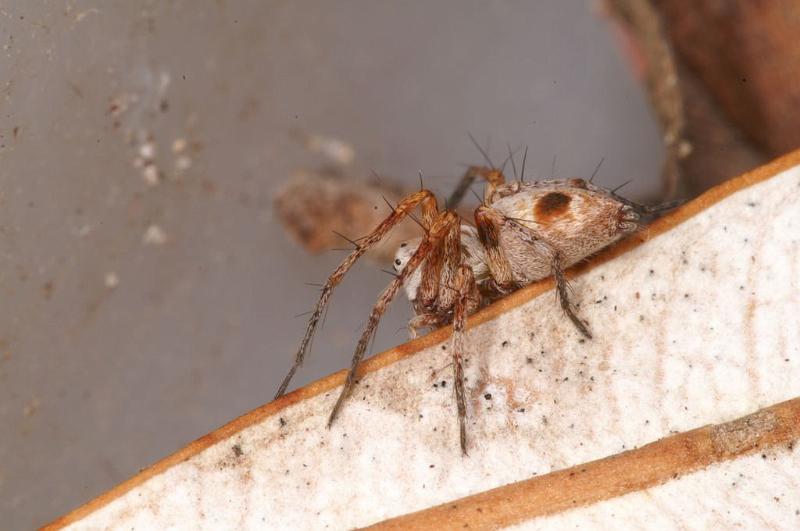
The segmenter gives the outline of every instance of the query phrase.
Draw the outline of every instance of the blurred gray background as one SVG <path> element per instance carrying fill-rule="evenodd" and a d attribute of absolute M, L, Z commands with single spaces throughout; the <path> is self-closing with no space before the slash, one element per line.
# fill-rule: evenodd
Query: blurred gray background
<path fill-rule="evenodd" d="M 656 191 L 662 157 L 657 126 L 605 19 L 594 2 L 556 0 L 531 2 L 193 1 L 26 2 L 5 0 L 0 7 L 0 389 L 0 512 L 3 530 L 41 525 L 99 494 L 203 434 L 270 400 L 289 365 L 306 321 L 294 316 L 311 308 L 317 292 L 303 283 L 322 281 L 342 257 L 337 252 L 311 258 L 287 239 L 272 213 L 271 195 L 295 168 L 318 166 L 326 161 L 308 152 L 291 131 L 336 136 L 356 147 L 355 169 L 366 176 L 371 169 L 416 187 L 419 169 L 429 176 L 425 184 L 437 192 L 449 192 L 466 162 L 482 163 L 466 133 L 491 141 L 493 157 L 503 160 L 506 143 L 530 145 L 527 173 L 548 178 L 555 155 L 557 177 L 589 176 L 601 157 L 606 157 L 597 182 L 610 186 L 635 178 L 625 193 L 636 198 Z M 362 322 L 388 276 L 365 263 L 337 290 L 327 322 L 294 386 L 347 366 Z M 405 341 L 409 305 L 399 300 L 381 325 L 374 352 Z"/>

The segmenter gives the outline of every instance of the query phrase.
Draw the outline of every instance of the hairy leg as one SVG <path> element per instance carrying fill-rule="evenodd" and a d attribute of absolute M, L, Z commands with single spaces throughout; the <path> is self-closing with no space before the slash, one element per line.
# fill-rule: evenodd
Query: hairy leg
<path fill-rule="evenodd" d="M 563 310 L 581 334 L 587 338 L 592 339 L 591 334 L 586 326 L 577 316 L 569 299 L 569 286 L 559 254 L 549 245 L 537 237 L 530 228 L 510 218 L 505 218 L 505 227 L 516 234 L 520 241 L 524 242 L 531 247 L 531 251 L 544 260 L 549 260 L 552 273 L 556 283 L 556 293 Z"/>
<path fill-rule="evenodd" d="M 553 273 L 556 283 L 557 294 L 562 308 L 581 334 L 590 340 L 592 336 L 584 323 L 579 318 L 576 314 L 569 299 L 569 285 L 557 254 L 554 257 L 552 265 Z"/>
<path fill-rule="evenodd" d="M 476 307 L 476 303 L 470 301 L 477 301 L 479 297 L 478 290 L 471 268 L 461 264 L 456 271 L 455 280 L 455 288 L 457 292 L 457 297 L 455 303 L 451 348 L 453 359 L 454 383 L 454 390 L 456 399 L 459 428 L 459 437 L 462 454 L 467 455 L 466 422 L 466 399 L 463 364 L 464 340 L 467 318 L 472 309 Z"/>
<path fill-rule="evenodd" d="M 275 395 L 276 399 L 284 394 L 294 374 L 302 364 L 317 325 L 335 287 L 340 283 L 344 276 L 365 252 L 376 244 L 394 227 L 401 221 L 406 218 L 415 207 L 421 206 L 423 222 L 434 219 L 438 214 L 435 196 L 429 190 L 422 190 L 409 195 L 402 200 L 388 217 L 371 233 L 358 241 L 356 249 L 347 257 L 327 280 L 321 291 L 320 297 L 311 314 L 305 333 L 295 357 L 294 362 Z"/>
<path fill-rule="evenodd" d="M 454 212 L 444 211 L 434 222 L 415 252 L 406 264 L 403 270 L 395 277 L 381 294 L 376 304 L 371 311 L 367 324 L 360 338 L 351 362 L 351 366 L 346 378 L 343 388 L 331 413 L 328 422 L 329 426 L 333 423 L 353 385 L 358 367 L 375 332 L 378 324 L 386 309 L 405 281 L 420 265 L 425 258 L 440 244 L 447 233 L 455 227 L 459 227 L 460 219 Z"/>
<path fill-rule="evenodd" d="M 450 209 L 456 209 L 463 199 L 464 196 L 476 179 L 481 178 L 488 182 L 484 194 L 484 198 L 488 199 L 494 191 L 496 187 L 505 183 L 505 178 L 502 171 L 487 167 L 481 166 L 470 166 L 461 178 L 455 189 L 449 197 L 447 201 L 447 207 Z"/>
<path fill-rule="evenodd" d="M 417 297 L 416 304 L 422 313 L 435 313 L 436 303 L 440 294 L 440 285 L 442 270 L 444 263 L 444 245 L 438 245 L 433 248 L 422 266 L 421 280 L 417 292 Z"/>
<path fill-rule="evenodd" d="M 513 279 L 511 266 L 502 249 L 499 242 L 500 225 L 503 221 L 503 215 L 490 207 L 480 205 L 475 212 L 475 221 L 481 243 L 484 248 L 486 259 L 494 289 L 502 294 L 512 291 L 517 287 Z"/>
<path fill-rule="evenodd" d="M 411 339 L 416 339 L 418 336 L 418 330 L 422 328 L 438 326 L 438 325 L 442 324 L 440 316 L 433 314 L 420 314 L 409 320 L 408 325 L 409 335 Z"/>

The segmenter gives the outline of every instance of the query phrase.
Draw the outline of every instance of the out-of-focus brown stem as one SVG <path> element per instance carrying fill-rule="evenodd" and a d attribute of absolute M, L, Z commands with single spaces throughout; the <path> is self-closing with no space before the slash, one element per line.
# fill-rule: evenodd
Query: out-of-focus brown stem
<path fill-rule="evenodd" d="M 685 137 L 686 124 L 683 97 L 678 81 L 677 67 L 672 50 L 665 36 L 658 14 L 649 2 L 640 0 L 608 0 L 608 6 L 630 38 L 630 43 L 635 49 L 629 51 L 636 59 L 637 73 L 644 83 L 652 106 L 660 123 L 665 151 L 665 160 L 662 172 L 663 188 L 662 192 L 665 199 L 671 199 L 678 193 L 681 173 L 681 160 L 689 154 L 691 147 Z"/>
<path fill-rule="evenodd" d="M 643 81 L 664 134 L 666 154 L 664 173 L 664 187 L 667 194 L 675 192 L 694 195 L 736 174 L 750 169 L 770 158 L 800 145 L 800 99 L 800 47 L 800 4 L 791 0 L 765 0 L 758 2 L 720 2 L 712 0 L 606 0 L 605 6 L 621 29 L 626 50 L 636 73 Z"/>

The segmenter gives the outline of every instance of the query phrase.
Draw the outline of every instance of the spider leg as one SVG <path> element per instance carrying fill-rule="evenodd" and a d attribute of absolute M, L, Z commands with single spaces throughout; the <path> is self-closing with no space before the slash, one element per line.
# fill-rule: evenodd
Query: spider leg
<path fill-rule="evenodd" d="M 442 251 L 438 256 L 443 257 L 443 262 L 437 269 L 440 275 L 436 282 L 443 287 L 439 291 L 433 315 L 439 316 L 452 314 L 453 329 L 451 351 L 453 358 L 454 393 L 456 399 L 460 446 L 463 454 L 467 456 L 466 423 L 466 399 L 463 364 L 464 338 L 467 316 L 481 305 L 481 297 L 470 266 L 462 264 L 461 221 L 451 226 L 440 245 Z M 423 267 L 428 268 L 432 266 L 430 257 Z"/>
<path fill-rule="evenodd" d="M 408 215 L 415 207 L 420 206 L 423 220 L 434 219 L 438 214 L 435 195 L 427 190 L 422 190 L 406 196 L 394 209 L 392 213 L 371 233 L 359 240 L 356 248 L 339 266 L 327 280 L 322 288 L 318 302 L 312 311 L 305 333 L 295 357 L 293 364 L 280 386 L 275 396 L 276 400 L 284 394 L 292 378 L 303 362 L 319 320 L 330 299 L 333 291 L 357 260 L 376 244 L 394 227 Z"/>
<path fill-rule="evenodd" d="M 422 271 L 420 284 L 417 293 L 418 306 L 422 313 L 435 313 L 437 301 L 440 294 L 440 287 L 442 271 L 444 265 L 445 257 L 444 253 L 445 249 L 445 245 L 436 245 L 432 250 L 422 266 Z"/>
<path fill-rule="evenodd" d="M 577 316 L 569 299 L 569 294 L 570 288 L 563 269 L 561 265 L 559 256 L 555 253 L 552 264 L 552 268 L 556 284 L 557 293 L 562 308 L 581 334 L 590 340 L 592 336 L 585 324 Z"/>
<path fill-rule="evenodd" d="M 458 184 L 447 200 L 448 209 L 456 209 L 471 186 L 477 178 L 482 178 L 488 182 L 484 195 L 484 200 L 488 200 L 494 192 L 495 188 L 505 183 L 505 178 L 502 172 L 496 169 L 483 166 L 470 166 L 462 176 Z"/>
<path fill-rule="evenodd" d="M 343 387 L 329 417 L 328 427 L 334 422 L 340 410 L 354 383 L 357 370 L 380 320 L 386 309 L 405 281 L 420 265 L 454 225 L 458 227 L 460 220 L 456 214 L 450 211 L 444 211 L 434 222 L 417 249 L 400 273 L 394 278 L 380 295 L 376 304 L 373 308 L 358 343 Z"/>
<path fill-rule="evenodd" d="M 474 299 L 477 294 L 477 286 L 471 269 L 465 265 L 460 265 L 456 271 L 455 286 L 458 293 L 455 303 L 451 351 L 453 358 L 454 390 L 456 399 L 459 428 L 459 437 L 462 454 L 467 456 L 466 423 L 466 403 L 464 379 L 463 358 L 465 329 L 468 316 L 470 312 L 470 298 Z"/>
<path fill-rule="evenodd" d="M 441 324 L 441 319 L 438 315 L 430 313 L 424 313 L 416 316 L 409 320 L 408 325 L 409 334 L 411 339 L 415 339 L 419 336 L 417 331 L 421 328 L 432 327 Z"/>
<path fill-rule="evenodd" d="M 499 228 L 505 218 L 498 212 L 490 207 L 481 205 L 475 211 L 475 221 L 481 243 L 484 248 L 486 259 L 494 289 L 503 294 L 513 291 L 516 287 L 512 273 L 511 266 L 500 245 L 499 236 Z"/>
<path fill-rule="evenodd" d="M 549 260 L 551 269 L 556 282 L 556 294 L 563 310 L 573 323 L 581 334 L 590 340 L 592 336 L 585 324 L 577 316 L 569 299 L 569 295 L 571 290 L 564 271 L 559 254 L 553 250 L 551 246 L 544 241 L 536 237 L 530 229 L 524 225 L 510 218 L 505 218 L 505 226 L 516 233 L 520 240 L 528 244 L 537 255 Z"/>

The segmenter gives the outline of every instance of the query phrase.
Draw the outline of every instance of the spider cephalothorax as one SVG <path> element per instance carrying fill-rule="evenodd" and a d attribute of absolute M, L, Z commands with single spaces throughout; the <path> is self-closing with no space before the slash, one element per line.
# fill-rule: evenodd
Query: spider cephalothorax
<path fill-rule="evenodd" d="M 506 183 L 502 172 L 488 167 L 470 167 L 448 202 L 449 208 L 440 212 L 434 193 L 424 189 L 404 197 L 384 221 L 368 235 L 356 241 L 356 247 L 324 284 L 319 300 L 313 311 L 294 363 L 275 397 L 281 396 L 304 358 L 317 324 L 334 288 L 356 261 L 417 207 L 420 211 L 421 237 L 401 243 L 394 260 L 396 275 L 378 299 L 357 345 L 344 386 L 329 418 L 329 425 L 334 421 L 353 384 L 357 368 L 384 312 L 402 286 L 417 313 L 408 324 L 413 338 L 419 328 L 453 324 L 452 348 L 455 390 L 462 452 L 466 453 L 466 404 L 463 373 L 464 333 L 467 316 L 487 303 L 525 285 L 552 275 L 562 308 L 581 334 L 591 339 L 589 329 L 577 316 L 568 297 L 568 288 L 564 270 L 639 228 L 640 216 L 662 209 L 640 206 L 582 179 L 554 180 L 527 182 L 516 180 Z M 474 212 L 474 225 L 462 219 L 453 210 L 476 177 L 487 181 L 482 204 Z"/>

